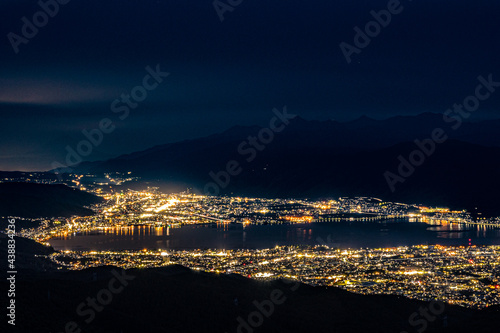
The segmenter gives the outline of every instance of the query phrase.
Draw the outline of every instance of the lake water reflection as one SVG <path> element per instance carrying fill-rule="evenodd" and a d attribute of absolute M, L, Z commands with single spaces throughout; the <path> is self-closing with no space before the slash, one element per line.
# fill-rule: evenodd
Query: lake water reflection
<path fill-rule="evenodd" d="M 207 248 L 232 249 L 239 248 L 267 248 L 279 245 L 312 245 L 326 243 L 332 246 L 343 248 L 408 246 L 420 244 L 468 245 L 470 239 L 472 244 L 481 245 L 500 244 L 500 229 L 473 225 L 453 224 L 429 224 L 404 220 L 387 220 L 374 222 L 364 222 L 352 221 L 320 223 L 260 225 L 225 224 L 209 225 L 186 225 L 178 228 L 137 226 L 133 227 L 111 228 L 97 231 L 72 234 L 64 237 L 53 238 L 49 242 L 57 250 L 122 250 L 155 249 L 184 249 Z"/>

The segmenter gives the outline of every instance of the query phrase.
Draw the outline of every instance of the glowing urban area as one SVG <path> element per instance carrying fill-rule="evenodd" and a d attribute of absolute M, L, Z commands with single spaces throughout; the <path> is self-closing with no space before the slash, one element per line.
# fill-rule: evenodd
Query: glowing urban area
<path fill-rule="evenodd" d="M 294 279 L 310 285 L 334 286 L 362 294 L 393 294 L 421 300 L 437 300 L 472 308 L 483 308 L 500 303 L 500 281 L 494 273 L 500 262 L 500 246 L 457 246 L 421 245 L 387 248 L 339 248 L 328 239 L 317 239 L 316 245 L 284 246 L 262 249 L 202 249 L 180 250 L 170 249 L 59 251 L 47 256 L 60 270 L 79 270 L 94 266 L 110 265 L 126 268 L 157 267 L 176 264 L 198 270 L 220 274 L 238 274 L 255 279 Z M 351 221 L 355 223 L 367 223 L 390 219 L 405 219 L 409 222 L 425 222 L 431 225 L 443 225 L 458 231 L 473 223 L 481 230 L 500 227 L 500 218 L 476 218 L 466 211 L 453 211 L 449 209 L 383 201 L 377 198 L 357 197 L 323 201 L 207 196 L 186 192 L 164 195 L 155 186 L 144 190 L 118 190 L 112 187 L 136 179 L 129 174 L 105 174 L 105 182 L 82 181 L 94 177 L 87 175 L 68 175 L 67 183 L 102 197 L 106 200 L 90 208 L 96 213 L 92 216 L 50 219 L 35 219 L 39 227 L 22 230 L 19 235 L 49 245 L 51 240 L 90 231 L 115 232 L 126 234 L 140 233 L 149 228 L 151 232 L 170 232 L 170 228 L 180 228 L 186 225 L 208 224 L 220 227 L 240 224 L 245 228 L 253 224 L 282 224 Z M 32 175 L 23 180 L 29 182 L 47 182 Z"/>

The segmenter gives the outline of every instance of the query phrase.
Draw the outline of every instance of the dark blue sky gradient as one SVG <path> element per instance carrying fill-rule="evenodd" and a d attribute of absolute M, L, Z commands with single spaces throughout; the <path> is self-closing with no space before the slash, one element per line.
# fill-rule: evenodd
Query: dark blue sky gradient
<path fill-rule="evenodd" d="M 245 0 L 220 22 L 210 0 L 107 0 L 73 0 L 61 7 L 59 13 L 26 45 L 21 45 L 19 54 L 14 53 L 6 36 L 10 32 L 20 34 L 23 15 L 29 18 L 40 9 L 35 1 L 1 1 L 0 88 L 0 170 L 49 170 L 51 161 L 64 159 L 66 145 L 75 146 L 83 137 L 80 130 L 96 128 L 101 118 L 110 117 L 117 127 L 87 159 L 92 160 L 107 158 L 164 143 L 216 133 L 234 125 L 264 124 L 272 117 L 271 110 L 287 105 L 289 111 L 308 119 L 352 120 L 364 114 L 377 118 L 425 112 L 442 112 L 474 91 L 477 76 L 491 74 L 500 81 L 499 1 L 427 0 L 400 1 L 404 8 L 379 35 L 348 64 L 339 47 L 339 42 L 353 43 L 355 25 L 362 28 L 372 18 L 369 11 L 386 9 L 387 1 L 281 1 Z M 146 67 L 158 64 L 171 75 L 121 122 L 109 109 L 112 101 L 142 82 Z M 482 104 L 477 117 L 498 117 L 500 93 Z"/>

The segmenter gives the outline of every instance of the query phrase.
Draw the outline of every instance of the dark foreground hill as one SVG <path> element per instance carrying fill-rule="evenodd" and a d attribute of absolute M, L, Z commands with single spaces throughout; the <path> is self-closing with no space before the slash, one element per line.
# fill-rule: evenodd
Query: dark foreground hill
<path fill-rule="evenodd" d="M 53 271 L 58 267 L 46 258 L 38 257 L 38 255 L 48 255 L 54 252 L 53 247 L 48 247 L 26 238 L 14 237 L 16 249 L 15 266 L 17 270 L 22 271 L 24 277 L 38 272 Z M 3 260 L 4 264 L 2 268 L 6 267 L 8 255 L 8 242 L 9 238 L 4 233 L 0 233 L 0 257 Z M 6 269 L 1 273 L 4 274 L 8 270 Z"/>
<path fill-rule="evenodd" d="M 17 332 L 64 332 L 68 322 L 73 322 L 85 332 L 252 332 L 252 328 L 238 330 L 238 316 L 247 322 L 250 315 L 254 313 L 256 323 L 263 321 L 253 332 L 415 332 L 422 324 L 412 326 L 409 321 L 413 313 L 429 307 L 428 303 L 392 296 L 367 296 L 354 294 L 335 288 L 314 287 L 281 281 L 265 282 L 254 281 L 238 276 L 217 275 L 194 272 L 180 266 L 171 266 L 166 268 L 121 271 L 108 266 L 77 272 L 56 273 L 32 276 L 23 280 L 23 273 L 19 271 L 16 289 L 17 316 L 16 328 Z M 429 323 L 426 332 L 494 332 L 500 324 L 500 312 L 498 308 L 478 311 L 447 305 L 442 314 Z M 274 296 L 273 291 L 280 295 L 278 302 L 268 317 L 255 314 L 258 310 L 255 303 L 262 304 Z M 109 283 L 116 275 L 129 277 L 122 291 L 115 294 L 106 292 L 110 287 Z M 90 311 L 90 305 L 80 305 L 88 302 L 89 297 L 104 300 L 105 305 L 96 307 L 101 311 Z M 117 279 L 112 288 L 120 289 L 121 284 Z M 83 315 L 77 313 L 78 306 Z M 2 288 L 6 287 L 2 281 Z"/>
<path fill-rule="evenodd" d="M 417 301 L 395 296 L 370 296 L 354 294 L 337 288 L 316 287 L 284 281 L 261 282 L 234 275 L 220 275 L 198 272 L 176 265 L 155 269 L 136 269 L 124 271 L 111 267 L 101 267 L 77 271 L 62 271 L 55 269 L 42 258 L 34 258 L 35 253 L 48 254 L 54 250 L 41 247 L 26 240 L 16 239 L 23 265 L 19 267 L 16 279 L 16 328 L 10 327 L 12 332 L 83 332 L 87 333 L 186 332 L 349 332 L 415 332 L 427 325 L 425 332 L 497 332 L 500 322 L 500 307 L 492 307 L 481 311 L 446 305 L 444 309 L 437 308 L 438 316 L 430 315 L 431 320 L 424 320 L 419 311 L 430 311 L 430 303 Z M 8 291 L 6 279 L 2 278 L 0 288 Z M 274 299 L 276 303 L 271 311 L 269 299 Z M 256 327 L 242 325 L 238 331 L 241 320 Z M 0 238 L 0 245 L 4 248 L 6 238 Z M 39 259 L 45 263 L 33 265 L 33 261 Z M 95 307 L 91 303 L 99 300 Z"/>
<path fill-rule="evenodd" d="M 0 183 L 0 216 L 14 216 L 31 218 L 46 217 L 66 217 L 74 215 L 92 215 L 93 211 L 84 207 L 104 201 L 102 199 L 92 194 L 68 187 L 64 185 L 54 185 L 30 183 L 8 182 L 6 183 Z"/>

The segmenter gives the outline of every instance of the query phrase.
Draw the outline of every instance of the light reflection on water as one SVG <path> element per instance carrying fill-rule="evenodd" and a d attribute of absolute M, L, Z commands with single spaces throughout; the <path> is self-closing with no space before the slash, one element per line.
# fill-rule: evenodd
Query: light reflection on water
<path fill-rule="evenodd" d="M 415 221 L 399 220 L 386 220 L 373 222 L 332 222 L 297 224 L 255 225 L 228 224 L 206 225 L 188 225 L 176 228 L 140 226 L 108 228 L 96 231 L 71 234 L 51 239 L 50 243 L 56 250 L 114 250 L 127 249 L 134 250 L 146 248 L 154 249 L 233 248 L 267 248 L 279 245 L 316 245 L 325 241 L 330 245 L 343 248 L 407 246 L 421 244 L 468 245 L 470 239 L 472 244 L 481 245 L 500 244 L 500 229 L 496 227 L 433 222 L 428 224 Z"/>

